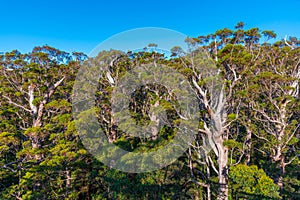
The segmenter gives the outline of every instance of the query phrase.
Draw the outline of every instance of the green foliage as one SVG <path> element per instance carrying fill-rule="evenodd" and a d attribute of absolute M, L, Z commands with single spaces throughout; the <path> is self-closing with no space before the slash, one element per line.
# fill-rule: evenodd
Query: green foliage
<path fill-rule="evenodd" d="M 212 140 L 225 139 L 221 144 L 228 152 L 228 158 L 230 199 L 299 199 L 300 195 L 299 167 L 300 139 L 299 135 L 300 103 L 296 85 L 300 83 L 297 75 L 300 53 L 299 49 L 286 46 L 284 41 L 278 41 L 273 44 L 259 43 L 263 35 L 265 42 L 276 37 L 276 33 L 269 30 L 261 31 L 255 27 L 244 31 L 244 22 L 239 22 L 233 30 L 226 28 L 217 31 L 213 34 L 185 39 L 191 49 L 186 52 L 178 45 L 171 49 L 172 57 L 166 59 L 163 54 L 155 52 L 157 44 L 151 43 L 147 46 L 154 51 L 129 52 L 126 54 L 116 50 L 102 51 L 94 58 L 88 58 L 84 54 L 77 52 L 70 54 L 48 46 L 37 47 L 27 54 L 22 54 L 17 51 L 8 52 L 0 56 L 0 145 L 0 199 L 207 199 L 207 185 L 210 185 L 212 199 L 216 199 L 218 195 L 219 180 L 218 167 L 219 162 Z M 199 133 L 195 133 L 195 142 L 191 148 L 192 153 L 187 152 L 171 165 L 151 173 L 133 174 L 124 173 L 105 166 L 94 158 L 84 147 L 77 132 L 72 114 L 72 91 L 78 69 L 87 58 L 90 65 L 90 71 L 86 75 L 91 78 L 97 67 L 101 67 L 95 101 L 95 107 L 79 114 L 82 116 L 80 123 L 85 126 L 91 125 L 91 113 L 97 115 L 101 128 L 112 143 L 128 151 L 137 152 L 157 151 L 176 137 L 178 124 L 184 122 L 178 114 L 184 115 L 179 107 L 177 100 L 184 91 L 169 91 L 162 85 L 148 84 L 134 91 L 130 96 L 129 111 L 130 118 L 120 126 L 114 121 L 110 102 L 115 86 L 109 83 L 105 75 L 108 70 L 116 82 L 129 70 L 135 67 L 137 63 L 144 65 L 150 63 L 163 64 L 169 66 L 186 77 L 199 100 Z M 209 93 L 210 82 L 217 88 L 220 78 L 227 96 L 226 108 L 227 118 L 223 123 L 224 133 L 209 138 L 206 128 L 212 116 L 199 91 L 194 86 L 194 80 L 207 96 L 207 103 L 212 104 L 214 95 Z M 135 127 L 129 124 L 146 125 L 156 124 L 149 118 L 163 114 L 170 120 L 148 138 L 138 138 L 127 135 L 125 130 Z M 29 86 L 34 88 L 34 99 L 32 104 L 38 108 L 37 113 L 32 113 L 27 90 Z M 299 39 L 291 37 L 287 42 L 291 44 L 299 45 Z M 140 73 L 141 78 L 146 80 L 152 78 L 148 73 Z M 86 92 L 90 89 L 86 83 L 79 89 Z M 55 89 L 54 86 L 63 76 L 64 80 Z M 283 187 L 279 188 L 278 179 L 282 177 Z M 112 58 L 118 58 L 111 67 Z M 175 77 L 167 77 L 164 81 L 168 81 Z M 90 140 L 94 144 L 98 144 L 98 140 Z M 216 76 L 213 71 L 218 71 L 220 76 Z M 115 152 L 102 152 L 110 155 Z M 244 162 L 251 166 L 240 164 Z M 119 99 L 125 98 L 120 94 Z"/>
<path fill-rule="evenodd" d="M 254 165 L 250 166 L 248 166 L 241 164 L 236 165 L 230 168 L 229 177 L 231 181 L 231 191 L 233 196 L 238 196 L 239 193 L 249 195 L 250 198 L 252 194 L 253 195 L 259 196 L 263 199 L 277 199 L 279 198 L 278 187 L 270 177 L 268 177 L 262 169 L 258 169 L 258 167 Z"/>

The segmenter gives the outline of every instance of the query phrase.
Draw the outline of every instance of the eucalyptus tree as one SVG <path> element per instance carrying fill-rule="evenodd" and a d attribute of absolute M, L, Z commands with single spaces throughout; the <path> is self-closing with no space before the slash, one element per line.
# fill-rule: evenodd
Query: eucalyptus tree
<path fill-rule="evenodd" d="M 55 175 L 58 174 L 66 178 L 65 184 L 58 187 L 63 187 L 70 188 L 71 184 L 71 176 L 70 168 L 73 163 L 67 164 L 66 161 L 74 161 L 81 156 L 86 156 L 86 151 L 79 151 L 80 145 L 74 131 L 71 125 L 72 117 L 70 113 L 71 109 L 70 99 L 73 80 L 81 61 L 85 59 L 85 55 L 81 53 L 76 52 L 72 55 L 54 48 L 47 46 L 33 48 L 33 51 L 27 54 L 22 54 L 16 51 L 7 53 L 1 57 L 0 82 L 0 91 L 2 98 L 0 102 L 1 106 L 1 148 L 5 147 L 6 151 L 0 152 L 2 157 L 1 162 L 3 173 L 8 172 L 9 176 L 13 181 L 5 183 L 2 194 L 2 198 L 14 198 L 18 199 L 41 198 L 46 198 L 56 186 L 54 186 L 61 177 Z M 71 190 L 62 190 L 58 195 L 73 195 Z M 74 149 L 77 153 L 71 153 Z"/>
<path fill-rule="evenodd" d="M 283 189 L 283 177 L 286 171 L 286 166 L 289 165 L 299 159 L 299 151 L 296 147 L 298 140 L 296 136 L 300 131 L 299 129 L 300 125 L 299 119 L 296 117 L 299 112 L 299 90 L 300 68 L 299 49 L 292 49 L 289 47 L 281 47 L 283 48 L 265 46 L 261 48 L 261 52 L 259 56 L 259 63 L 253 71 L 253 76 L 249 80 L 252 90 L 249 94 L 250 103 L 252 110 L 256 113 L 253 117 L 254 123 L 258 125 L 260 130 L 257 133 L 257 137 L 265 142 L 263 146 L 260 150 L 264 155 L 268 156 L 271 161 L 276 164 L 278 170 L 275 179 L 281 189 Z"/>
<path fill-rule="evenodd" d="M 248 30 L 243 30 L 243 24 L 238 24 L 236 32 L 226 29 L 220 30 L 210 36 L 200 36 L 196 39 L 188 37 L 186 41 L 194 50 L 180 57 L 190 77 L 192 83 L 199 98 L 204 115 L 200 117 L 201 121 L 199 132 L 200 137 L 197 138 L 196 143 L 191 145 L 196 155 L 195 162 L 207 167 L 203 173 L 207 175 L 204 182 L 193 180 L 199 185 L 207 188 L 208 198 L 210 198 L 210 186 L 209 181 L 214 173 L 218 178 L 218 199 L 228 199 L 228 169 L 235 166 L 243 161 L 248 165 L 252 164 L 257 161 L 255 157 L 251 162 L 253 154 L 253 139 L 256 144 L 265 139 L 260 133 L 268 131 L 268 126 L 277 126 L 277 130 L 292 128 L 285 133 L 281 132 L 281 136 L 275 140 L 281 144 L 276 146 L 273 142 L 268 143 L 274 153 L 272 162 L 278 162 L 280 157 L 298 141 L 295 136 L 298 130 L 298 123 L 294 116 L 299 110 L 296 99 L 298 98 L 299 64 L 296 53 L 289 54 L 285 46 L 277 47 L 259 43 L 262 35 L 268 40 L 277 37 L 273 31 L 261 31 L 257 28 L 252 28 Z M 266 106 L 262 109 L 272 109 L 267 99 L 279 99 L 285 93 L 277 93 L 273 91 L 268 91 L 277 85 L 280 92 L 286 90 L 286 94 L 294 97 L 290 100 L 285 100 L 283 106 L 292 105 L 291 109 L 277 105 L 281 109 L 278 113 L 289 112 L 289 115 L 283 114 L 284 120 L 277 120 L 283 124 L 281 128 L 273 123 L 277 121 L 270 121 L 269 112 L 273 117 L 274 111 L 263 111 L 259 108 L 260 102 Z M 282 77 L 265 84 L 256 82 L 265 74 L 272 77 L 269 73 L 271 69 Z M 295 154 L 289 162 L 282 162 L 281 168 L 298 159 L 299 155 Z M 193 160 L 190 152 L 190 168 L 194 169 Z M 172 52 L 178 56 L 180 50 L 177 46 Z M 213 81 L 218 80 L 219 85 L 214 82 L 214 87 L 209 88 Z M 261 90 L 255 90 L 254 81 Z M 269 97 L 264 100 L 263 96 L 267 92 Z M 269 133 L 275 136 L 277 132 Z M 199 62 L 199 60 L 206 60 L 206 62 Z M 287 139 L 280 139 L 285 135 Z M 287 149 L 281 151 L 282 147 Z M 282 52 L 276 54 L 272 52 Z M 283 79 L 288 82 L 283 83 Z M 259 146 L 259 150 L 264 149 Z M 279 65 L 281 70 L 277 69 Z M 208 57 L 212 56 L 213 60 Z"/>
<path fill-rule="evenodd" d="M 17 51 L 0 54 L 0 145 L 0 199 L 44 199 L 48 198 L 81 199 L 104 198 L 110 199 L 151 198 L 190 198 L 199 199 L 205 195 L 206 199 L 253 198 L 298 198 L 300 194 L 299 174 L 300 96 L 300 60 L 299 41 L 296 37 L 285 38 L 272 44 L 266 43 L 277 37 L 273 31 L 262 31 L 257 28 L 244 29 L 244 23 L 240 22 L 236 25 L 235 30 L 224 28 L 210 35 L 186 38 L 189 50 L 178 46 L 171 49 L 171 58 L 157 51 L 157 44 L 151 43 L 143 50 L 134 52 L 102 51 L 94 58 L 87 58 L 84 54 L 76 52 L 70 54 L 48 46 L 34 48 L 32 52 L 24 55 Z M 109 143 L 131 152 L 148 152 L 155 151 L 173 140 L 178 132 L 178 126 L 188 115 L 178 108 L 178 98 L 184 92 L 180 91 L 178 96 L 161 84 L 144 84 L 129 95 L 128 116 L 133 120 L 120 125 L 119 121 L 115 119 L 112 102 L 117 99 L 113 96 L 116 87 L 127 73 L 139 66 L 146 68 L 151 65 L 159 69 L 167 66 L 183 75 L 196 98 L 199 110 L 193 142 L 189 142 L 185 154 L 173 164 L 155 172 L 141 174 L 133 173 L 128 174 L 112 169 L 113 164 L 106 167 L 89 154 L 80 140 L 72 114 L 72 89 L 78 70 L 83 64 L 88 65 L 86 76 L 91 78 L 100 66 L 102 72 L 97 75 L 97 88 L 95 98 L 96 117 Z M 149 137 L 139 138 L 126 134 L 133 124 L 142 126 L 149 125 Z M 83 82 L 78 89 L 84 93 L 88 89 L 88 85 Z M 136 75 L 145 80 L 151 78 L 146 72 Z M 81 122 L 89 125 L 89 117 Z M 164 80 L 168 81 L 175 78 L 170 76 Z M 110 154 L 115 152 L 104 152 Z"/>

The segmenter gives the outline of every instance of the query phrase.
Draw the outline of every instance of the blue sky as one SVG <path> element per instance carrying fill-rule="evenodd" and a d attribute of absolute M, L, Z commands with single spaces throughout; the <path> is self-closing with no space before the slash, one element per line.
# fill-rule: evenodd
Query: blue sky
<path fill-rule="evenodd" d="M 248 1 L 225 1 L 193 0 L 171 1 L 165 0 L 137 1 L 129 0 L 125 1 L 109 0 L 87 1 L 71 0 L 22 0 L 2 0 L 0 3 L 0 16 L 1 20 L 0 29 L 0 53 L 17 49 L 22 52 L 27 52 L 31 51 L 33 47 L 47 44 L 68 52 L 77 51 L 88 53 L 96 47 L 101 42 L 115 34 L 134 28 L 149 27 L 161 27 L 175 30 L 191 36 L 195 36 L 208 34 L 225 27 L 233 28 L 237 22 L 242 21 L 246 23 L 246 28 L 257 27 L 263 30 L 268 29 L 274 30 L 278 35 L 278 39 L 282 38 L 286 35 L 292 35 L 300 38 L 300 0 L 268 0 L 260 1 L 256 0 Z"/>

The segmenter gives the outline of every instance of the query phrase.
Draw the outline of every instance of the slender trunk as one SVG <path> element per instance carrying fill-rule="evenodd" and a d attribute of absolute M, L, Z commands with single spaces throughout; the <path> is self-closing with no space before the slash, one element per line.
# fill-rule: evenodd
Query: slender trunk
<path fill-rule="evenodd" d="M 149 117 L 152 123 L 153 121 L 154 123 L 154 124 L 151 128 L 151 139 L 153 140 L 157 140 L 159 131 L 160 118 L 159 117 L 157 114 L 158 113 L 152 112 L 150 114 L 149 112 Z M 158 101 L 157 100 L 153 106 L 155 108 L 159 106 L 160 102 Z"/>
<path fill-rule="evenodd" d="M 211 192 L 210 183 L 208 183 L 207 188 L 207 200 L 211 200 Z"/>
<path fill-rule="evenodd" d="M 280 193 L 282 192 L 283 188 L 283 176 L 285 172 L 285 157 L 283 153 L 283 150 L 281 145 L 278 145 L 276 148 L 276 154 L 277 155 L 273 156 L 273 161 L 278 163 L 277 166 L 279 172 L 275 180 L 279 188 Z M 279 144 L 283 144 L 282 143 L 284 135 L 284 129 L 282 126 L 278 125 L 276 127 L 278 135 L 277 139 Z M 285 110 L 284 108 L 281 114 L 281 119 L 284 119 L 285 117 Z"/>
<path fill-rule="evenodd" d="M 108 136 L 109 143 L 114 143 L 117 139 L 117 127 L 116 123 L 113 119 L 112 117 L 111 119 L 111 123 L 108 125 L 110 126 L 109 129 L 109 138 Z"/>
<path fill-rule="evenodd" d="M 246 159 L 245 164 L 249 166 L 250 165 L 251 157 L 251 141 L 252 133 L 250 129 L 248 128 L 247 127 L 247 132 L 245 142 L 245 155 Z"/>
<path fill-rule="evenodd" d="M 219 168 L 219 181 L 218 196 L 217 200 L 227 200 L 228 198 L 228 168 L 227 164 L 228 158 L 228 149 L 221 145 L 222 148 L 219 148 L 219 156 L 218 160 Z"/>
<path fill-rule="evenodd" d="M 280 160 L 278 164 L 279 171 L 278 176 L 276 182 L 279 188 L 280 192 L 282 192 L 284 184 L 283 183 L 283 176 L 285 173 L 285 159 L 284 155 L 281 155 Z"/>
<path fill-rule="evenodd" d="M 43 103 L 40 104 L 39 109 L 33 104 L 34 98 L 34 89 L 37 87 L 33 84 L 32 84 L 28 87 L 29 103 L 30 107 L 33 118 L 33 122 L 32 126 L 33 128 L 37 128 L 41 126 L 41 120 L 43 108 Z M 32 134 L 31 132 L 30 139 L 32 144 L 32 148 L 34 149 L 38 149 L 41 147 L 39 135 L 38 133 L 33 132 Z M 37 154 L 33 157 L 37 160 L 39 160 L 43 157 L 41 155 Z"/>
<path fill-rule="evenodd" d="M 210 179 L 210 167 L 208 158 L 206 158 L 206 162 L 207 174 L 207 200 L 211 200 L 211 194 Z"/>
<path fill-rule="evenodd" d="M 71 187 L 71 173 L 69 169 L 67 167 L 66 172 L 66 187 L 69 188 Z"/>
<path fill-rule="evenodd" d="M 200 195 L 198 191 L 196 191 L 195 195 L 194 200 L 199 200 L 199 197 Z"/>
<path fill-rule="evenodd" d="M 45 100 L 43 100 L 40 104 L 38 109 L 36 119 L 34 119 L 33 126 L 35 128 L 37 128 L 41 127 L 42 123 L 42 118 L 44 109 L 44 105 L 48 102 Z M 35 149 L 40 149 L 42 145 L 42 142 L 39 134 L 37 133 L 33 133 L 31 137 L 32 148 Z M 42 154 L 36 154 L 35 157 L 36 160 L 41 160 L 43 156 Z"/>

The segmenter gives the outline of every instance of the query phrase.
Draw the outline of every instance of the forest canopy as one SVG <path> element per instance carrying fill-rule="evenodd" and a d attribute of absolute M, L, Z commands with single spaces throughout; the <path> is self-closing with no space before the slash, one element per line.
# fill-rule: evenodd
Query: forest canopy
<path fill-rule="evenodd" d="M 117 50 L 102 51 L 94 58 L 79 52 L 68 53 L 49 46 L 35 47 L 30 53 L 21 53 L 17 50 L 0 54 L 0 199 L 188 199 L 300 199 L 300 41 L 295 36 L 278 40 L 274 31 L 256 28 L 244 29 L 244 23 L 240 22 L 232 29 L 225 28 L 208 35 L 186 38 L 185 42 L 189 47 L 188 52 L 177 45 L 170 50 L 172 56 L 168 57 L 160 52 L 146 50 L 158 48 L 160 44 L 151 43 L 145 49 L 138 52 L 121 52 Z M 151 129 L 149 138 L 140 138 L 129 135 L 119 127 L 113 116 L 111 100 L 115 84 L 130 70 L 134 69 L 138 64 L 142 66 L 154 65 L 158 67 L 167 66 L 184 76 L 190 85 L 193 93 L 197 98 L 198 114 L 197 129 L 192 142 L 180 157 L 173 163 L 158 170 L 142 173 L 126 173 L 105 165 L 93 156 L 84 145 L 76 127 L 77 120 L 72 113 L 73 88 L 78 71 L 87 63 L 91 63 L 90 74 L 96 71 L 92 68 L 101 66 L 95 99 L 95 112 L 102 131 L 105 133 L 108 142 L 130 152 L 146 152 L 155 151 L 172 141 L 178 132 L 178 123 L 183 122 L 186 114 L 176 109 L 178 98 L 164 86 L 157 84 L 147 84 L 134 91 L 130 97 L 129 110 L 130 117 L 135 124 L 163 123 L 160 114 L 164 111 L 169 121 L 157 129 Z M 217 78 L 220 90 L 210 94 L 209 84 Z M 80 113 L 85 123 L 89 122 L 88 113 Z M 90 90 L 83 83 L 80 89 L 84 92 Z M 215 66 L 215 74 L 210 73 L 210 66 Z M 199 62 L 204 56 L 211 58 L 203 62 Z"/>

